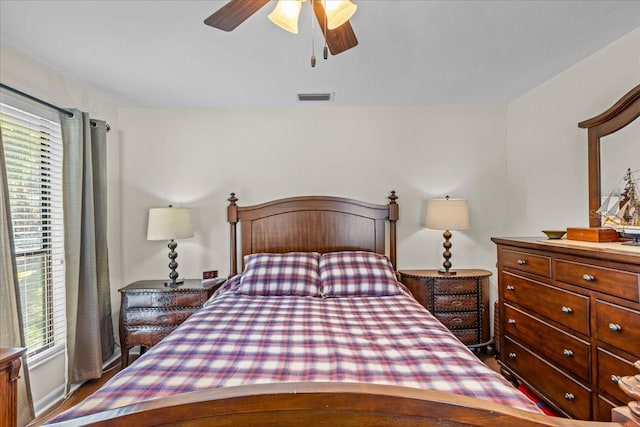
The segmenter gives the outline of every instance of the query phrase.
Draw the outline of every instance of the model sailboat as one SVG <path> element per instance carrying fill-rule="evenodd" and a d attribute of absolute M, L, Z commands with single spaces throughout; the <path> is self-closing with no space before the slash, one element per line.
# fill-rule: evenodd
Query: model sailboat
<path fill-rule="evenodd" d="M 628 168 L 623 180 L 624 184 L 622 191 L 618 193 L 616 189 L 609 195 L 598 211 L 598 213 L 601 217 L 601 222 L 602 226 L 612 228 L 624 235 L 632 237 L 633 241 L 625 244 L 640 245 L 640 195 L 638 191 L 639 181 L 634 174 L 638 174 L 639 170 L 633 172 Z"/>

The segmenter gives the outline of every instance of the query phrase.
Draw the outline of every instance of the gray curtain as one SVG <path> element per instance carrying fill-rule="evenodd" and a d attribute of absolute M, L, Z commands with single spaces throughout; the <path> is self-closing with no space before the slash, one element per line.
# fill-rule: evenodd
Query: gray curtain
<path fill-rule="evenodd" d="M 0 134 L 0 326 L 0 347 L 25 347 L 24 334 L 22 328 L 22 324 L 19 293 L 19 288 L 15 258 L 15 251 L 11 218 L 5 160 L 1 132 Z M 20 377 L 18 381 L 18 426 L 24 426 L 34 418 L 34 410 L 25 356 L 22 361 Z"/>
<path fill-rule="evenodd" d="M 70 118 L 65 115 L 61 116 L 63 147 L 63 198 L 65 233 L 65 262 L 67 333 L 67 393 L 73 383 L 102 376 L 102 364 L 114 354 L 114 338 L 111 313 L 109 272 L 107 244 L 106 122 L 97 120 L 90 120 L 88 114 L 72 109 L 74 116 Z"/>

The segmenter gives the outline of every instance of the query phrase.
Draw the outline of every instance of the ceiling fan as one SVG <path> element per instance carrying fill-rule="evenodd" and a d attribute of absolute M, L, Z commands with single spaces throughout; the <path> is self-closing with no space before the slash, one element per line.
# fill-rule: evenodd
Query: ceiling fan
<path fill-rule="evenodd" d="M 326 41 L 324 57 L 327 58 L 326 46 L 333 56 L 357 46 L 358 41 L 348 19 L 355 11 L 356 6 L 348 0 L 309 0 Z M 231 0 L 206 19 L 204 24 L 226 31 L 232 31 L 257 11 L 267 4 L 271 0 Z M 301 5 L 304 0 L 278 0 L 276 7 L 268 17 L 277 25 L 291 32 L 297 33 L 297 20 Z M 286 22 L 282 22 L 280 18 L 286 9 L 294 7 L 295 18 L 288 17 Z M 337 21 L 330 21 L 336 16 L 331 13 L 338 9 Z M 312 56 L 312 66 L 315 66 L 315 56 Z"/>

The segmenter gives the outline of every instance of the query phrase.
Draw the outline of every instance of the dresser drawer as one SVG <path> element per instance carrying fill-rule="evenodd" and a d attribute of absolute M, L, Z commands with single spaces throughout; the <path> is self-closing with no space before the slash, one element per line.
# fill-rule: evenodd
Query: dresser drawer
<path fill-rule="evenodd" d="M 603 349 L 598 349 L 598 391 L 616 399 L 618 405 L 625 405 L 633 399 L 628 396 L 619 388 L 618 383 L 619 378 L 623 376 L 628 376 L 637 375 L 637 371 L 632 362 L 615 355 Z"/>
<path fill-rule="evenodd" d="M 434 286 L 434 290 L 435 294 L 452 294 L 477 293 L 477 280 L 473 279 L 472 280 L 464 279 L 459 280 L 453 279 L 440 279 L 435 281 Z"/>
<path fill-rule="evenodd" d="M 619 270 L 590 265 L 563 260 L 556 260 L 556 279 L 559 281 L 609 294 L 634 301 L 640 301 L 640 274 Z"/>
<path fill-rule="evenodd" d="M 589 335 L 589 298 L 585 296 L 554 287 L 505 272 L 502 274 L 505 300 L 527 308 L 545 317 L 585 335 Z"/>
<path fill-rule="evenodd" d="M 152 347 L 171 333 L 178 326 L 158 327 L 142 327 L 128 326 L 126 329 L 126 345 L 133 346 L 139 345 L 147 347 Z"/>
<path fill-rule="evenodd" d="M 560 407 L 572 417 L 585 420 L 591 419 L 591 390 L 583 385 L 567 376 L 518 344 L 505 337 L 504 360 L 509 367 L 522 376 L 535 388 Z"/>
<path fill-rule="evenodd" d="M 457 311 L 463 311 L 478 310 L 478 295 L 435 295 L 434 297 L 434 309 L 436 312 Z"/>
<path fill-rule="evenodd" d="M 596 299 L 596 338 L 601 341 L 612 345 L 631 354 L 636 357 L 640 357 L 640 312 L 615 305 L 602 301 Z"/>
<path fill-rule="evenodd" d="M 478 328 L 478 317 L 477 313 L 473 312 L 462 313 L 450 312 L 437 312 L 433 314 L 443 325 L 450 329 Z"/>
<path fill-rule="evenodd" d="M 205 293 L 202 291 L 175 291 L 171 292 L 155 291 L 128 291 L 123 293 L 123 297 L 122 304 L 125 309 L 134 308 L 159 307 L 200 307 L 205 301 Z"/>
<path fill-rule="evenodd" d="M 505 334 L 509 335 L 551 361 L 555 363 L 564 370 L 573 374 L 584 381 L 590 381 L 591 375 L 591 366 L 590 345 L 586 342 L 574 337 L 535 318 L 515 308 L 505 304 L 504 309 L 505 320 L 504 325 Z"/>
<path fill-rule="evenodd" d="M 193 308 L 183 308 L 179 310 L 164 309 L 158 308 L 143 308 L 127 309 L 124 314 L 124 320 L 128 326 L 149 325 L 179 325 L 199 309 L 197 306 Z"/>
<path fill-rule="evenodd" d="M 611 413 L 613 408 L 620 405 L 615 404 L 602 396 L 599 395 L 597 403 L 598 407 L 598 415 L 596 420 L 601 421 L 612 422 L 612 415 Z"/>
<path fill-rule="evenodd" d="M 551 278 L 551 258 L 547 256 L 537 255 L 529 253 L 502 249 L 502 261 L 505 268 L 513 269 L 538 275 L 548 278 Z"/>

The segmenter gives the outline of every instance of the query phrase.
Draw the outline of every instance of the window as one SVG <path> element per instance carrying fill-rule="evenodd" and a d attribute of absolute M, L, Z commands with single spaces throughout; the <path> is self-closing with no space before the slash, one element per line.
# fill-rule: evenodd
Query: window
<path fill-rule="evenodd" d="M 23 322 L 29 362 L 37 361 L 64 347 L 65 341 L 64 266 L 62 190 L 62 145 L 60 124 L 57 115 L 4 95 L 0 104 L 0 127 L 4 149 L 9 191 L 9 201 L 12 219 Z"/>

